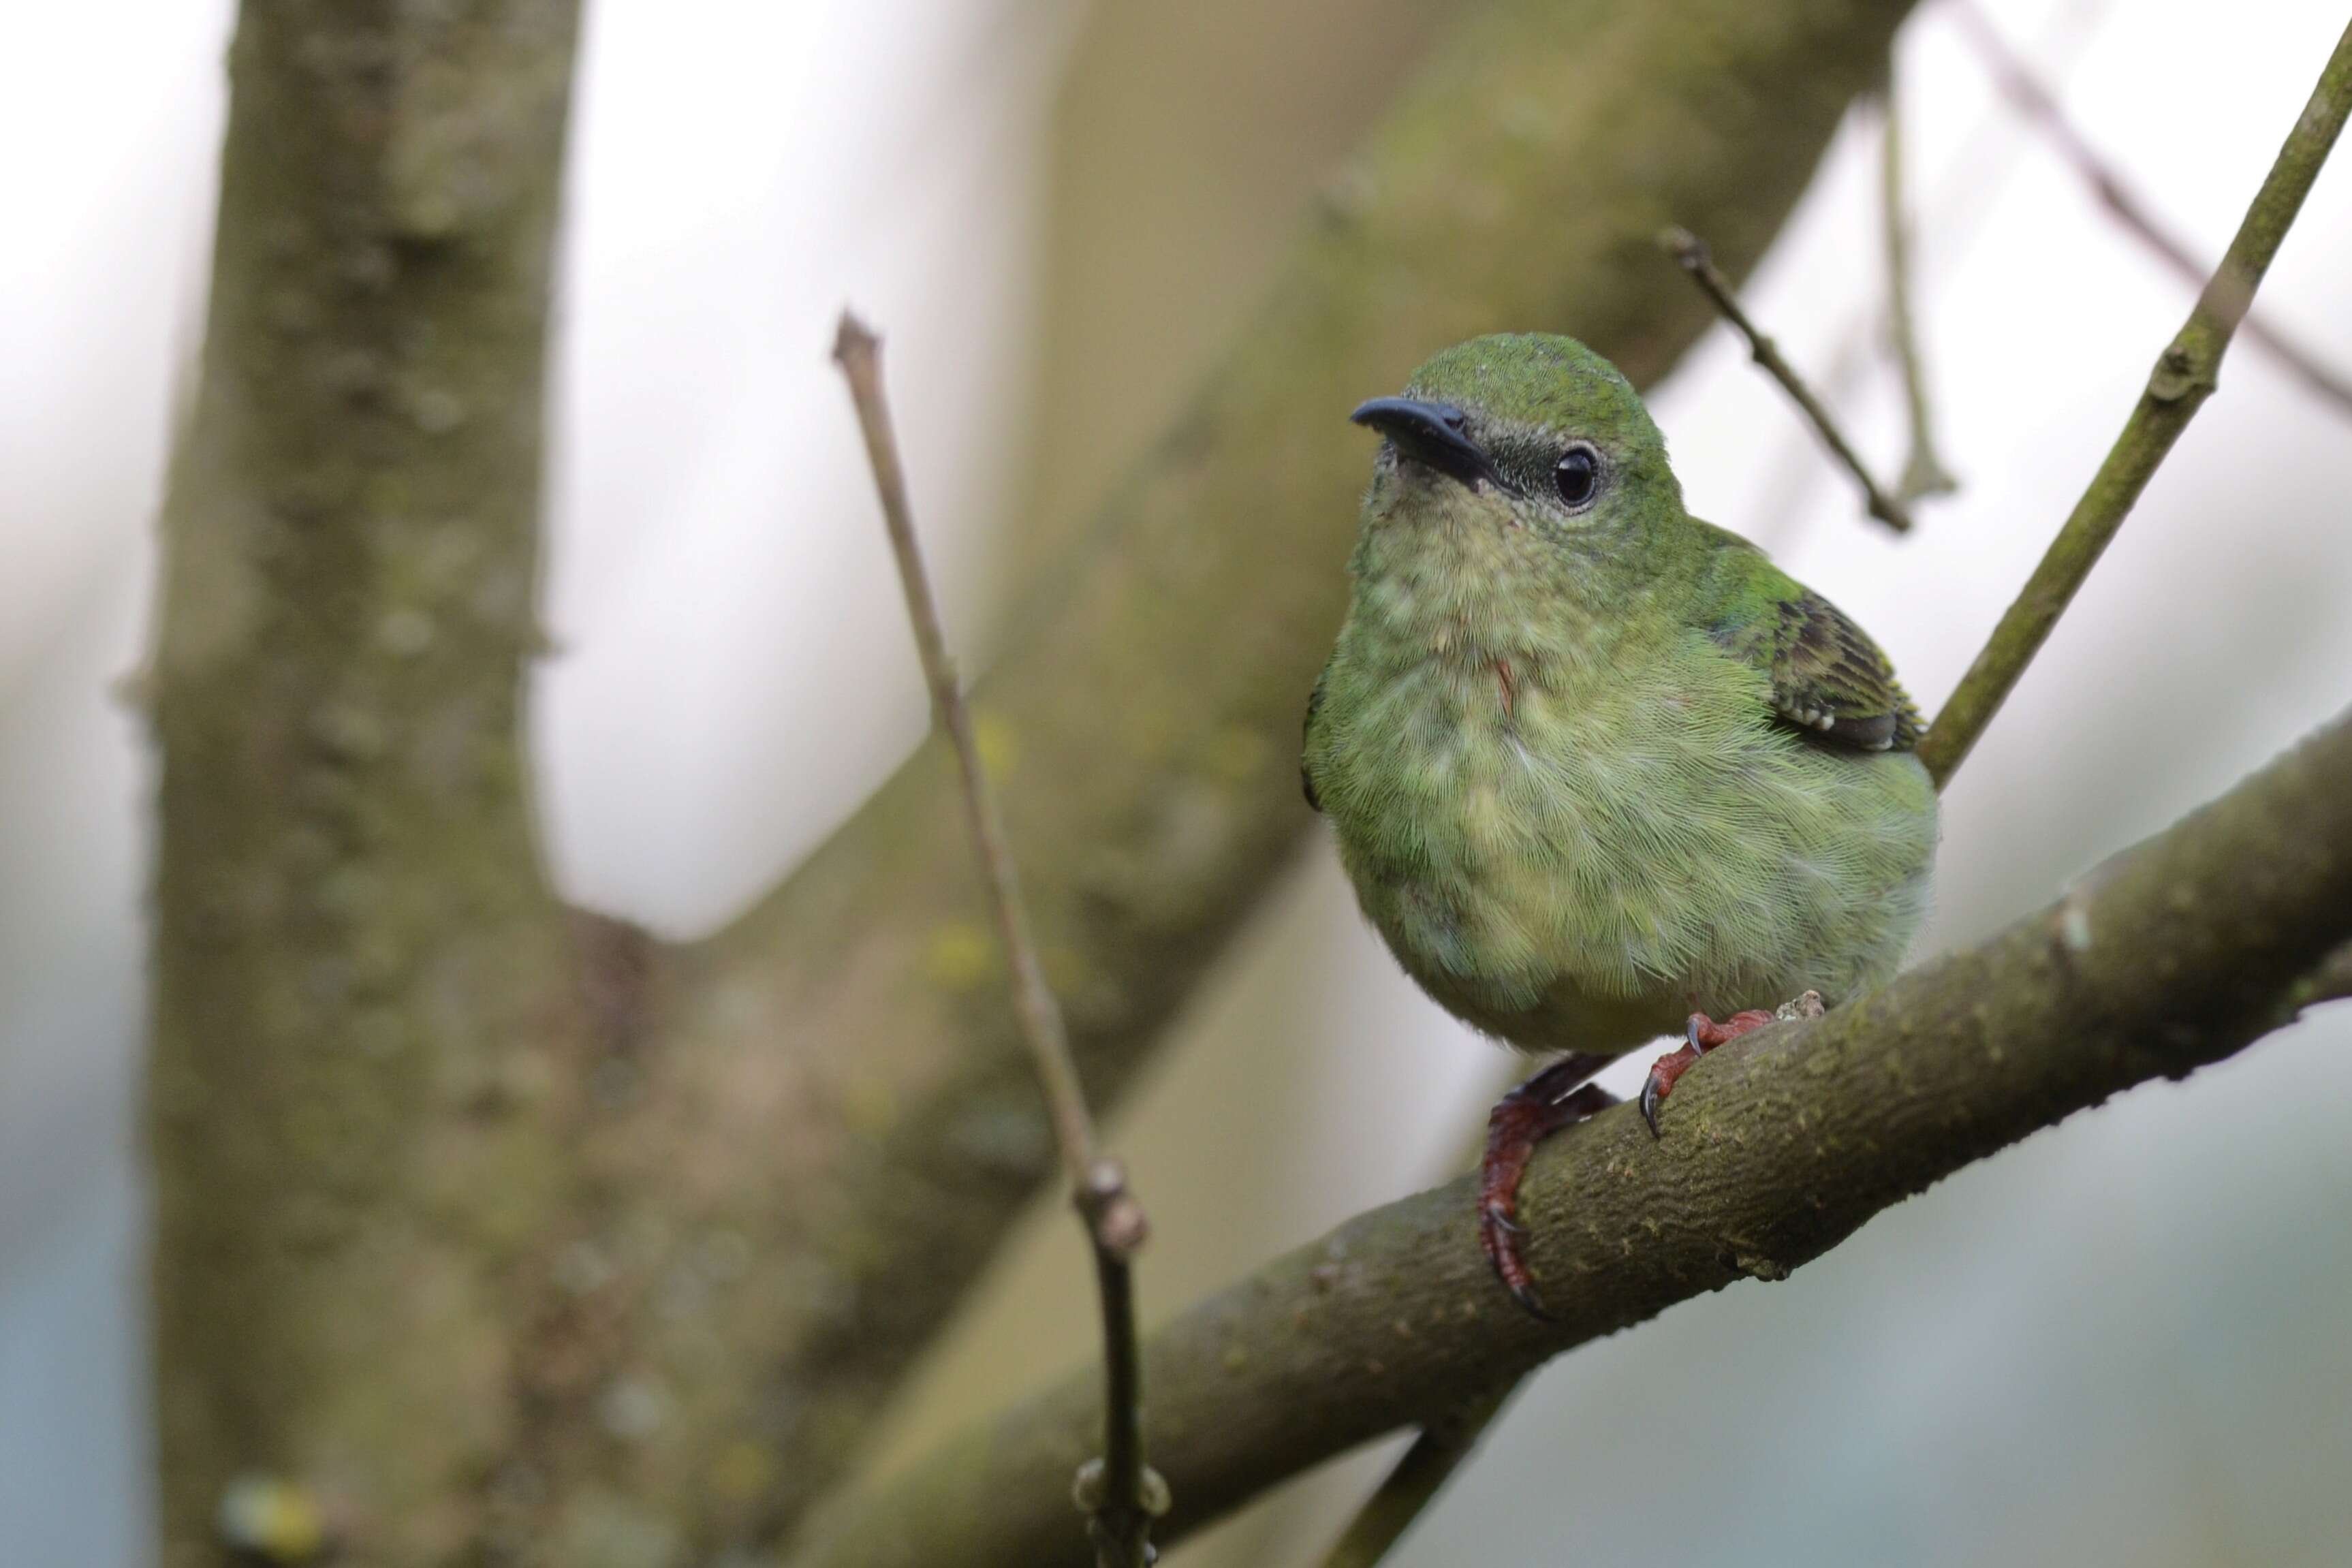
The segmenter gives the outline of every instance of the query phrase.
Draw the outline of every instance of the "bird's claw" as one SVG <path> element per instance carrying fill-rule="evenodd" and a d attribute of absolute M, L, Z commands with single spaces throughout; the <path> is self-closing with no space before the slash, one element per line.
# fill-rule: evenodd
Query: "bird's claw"
<path fill-rule="evenodd" d="M 1531 1282 L 1517 1285 L 1505 1281 L 1518 1306 L 1530 1316 L 1542 1322 L 1552 1323 L 1559 1321 L 1548 1308 Z"/>
<path fill-rule="evenodd" d="M 1703 1013 L 1692 1013 L 1686 1020 L 1684 1046 L 1657 1058 L 1652 1065 L 1639 1098 L 1639 1108 L 1655 1140 L 1662 1138 L 1657 1111 L 1679 1078 L 1709 1051 L 1753 1029 L 1776 1020 L 1774 1013 L 1746 1009 L 1718 1024 Z M 1818 994 L 1810 992 L 1805 994 L 1818 1007 Z M 1804 997 L 1791 1006 L 1802 1006 Z"/>
<path fill-rule="evenodd" d="M 1482 1163 L 1478 1211 L 1480 1247 L 1501 1282 L 1523 1309 L 1540 1321 L 1553 1321 L 1537 1290 L 1519 1246 L 1527 1229 L 1515 1218 L 1517 1186 L 1537 1144 L 1552 1131 L 1586 1118 L 1614 1101 L 1606 1092 L 1585 1081 L 1607 1058 L 1587 1056 L 1563 1058 L 1508 1093 L 1492 1110 Z"/>
<path fill-rule="evenodd" d="M 1543 1302 L 1517 1242 L 1526 1230 L 1501 1206 L 1490 1204 L 1481 1207 L 1481 1247 L 1500 1282 L 1522 1309 L 1541 1321 L 1555 1321 Z"/>

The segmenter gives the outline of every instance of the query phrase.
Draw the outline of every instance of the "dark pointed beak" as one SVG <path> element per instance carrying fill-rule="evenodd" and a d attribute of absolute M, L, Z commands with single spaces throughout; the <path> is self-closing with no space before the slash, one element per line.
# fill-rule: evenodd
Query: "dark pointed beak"
<path fill-rule="evenodd" d="M 1450 404 L 1398 397 L 1378 397 L 1363 403 L 1349 416 L 1352 422 L 1379 430 L 1402 453 L 1469 486 L 1484 481 L 1502 486 L 1501 477 L 1485 454 L 1466 437 L 1467 419 L 1463 410 Z"/>

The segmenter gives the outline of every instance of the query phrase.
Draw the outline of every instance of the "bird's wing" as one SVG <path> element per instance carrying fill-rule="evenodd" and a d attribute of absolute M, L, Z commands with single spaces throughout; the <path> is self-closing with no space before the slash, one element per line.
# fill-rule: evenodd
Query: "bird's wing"
<path fill-rule="evenodd" d="M 1311 809 L 1319 813 L 1322 809 L 1313 778 L 1307 768 L 1307 759 L 1315 725 L 1323 700 L 1328 668 L 1328 662 L 1323 671 L 1319 672 L 1307 701 L 1302 730 L 1303 741 L 1310 743 L 1303 746 L 1300 765 L 1300 782 L 1305 799 Z"/>
<path fill-rule="evenodd" d="M 1759 552 L 1727 532 L 1715 561 L 1705 630 L 1727 652 L 1768 675 L 1775 717 L 1818 743 L 1863 751 L 1911 750 L 1925 731 L 1921 716 L 1897 680 L 1890 660 L 1863 629 L 1833 605 L 1778 569 Z"/>

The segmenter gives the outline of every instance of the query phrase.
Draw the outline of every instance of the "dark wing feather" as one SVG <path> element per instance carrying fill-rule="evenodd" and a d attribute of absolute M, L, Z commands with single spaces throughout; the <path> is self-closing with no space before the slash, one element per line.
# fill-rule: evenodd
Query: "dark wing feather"
<path fill-rule="evenodd" d="M 1910 750 L 1925 729 L 1920 715 L 1897 680 L 1889 658 L 1856 624 L 1819 595 L 1807 591 L 1780 606 L 1780 625 L 1770 670 L 1774 710 L 1784 721 L 1824 740 L 1864 750 Z"/>
<path fill-rule="evenodd" d="M 1738 549 L 1718 557 L 1718 581 L 1725 588 L 1708 633 L 1727 651 L 1768 674 L 1773 711 L 1780 721 L 1819 743 L 1865 751 L 1911 750 L 1925 731 L 1921 716 L 1901 686 L 1885 654 L 1857 624 L 1826 599 L 1796 583 L 1751 549 Z"/>

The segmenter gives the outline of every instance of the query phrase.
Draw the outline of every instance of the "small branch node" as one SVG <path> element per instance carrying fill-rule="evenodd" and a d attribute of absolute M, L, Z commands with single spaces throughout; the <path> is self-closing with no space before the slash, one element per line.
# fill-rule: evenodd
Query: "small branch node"
<path fill-rule="evenodd" d="M 2177 403 L 2199 389 L 2201 383 L 2207 393 L 2213 389 L 2214 377 L 2200 376 L 2198 358 L 2187 345 L 2176 342 L 2161 353 L 2147 385 L 2147 396 L 2160 404 Z"/>
<path fill-rule="evenodd" d="M 1105 1458 L 1097 1456 L 1083 1462 L 1075 1474 L 1072 1490 L 1073 1503 L 1079 1512 L 1093 1515 L 1104 1510 L 1107 1489 L 1107 1466 Z M 1142 1486 L 1138 1503 L 1143 1512 L 1153 1520 L 1163 1516 L 1172 1509 L 1172 1494 L 1163 1476 L 1148 1466 L 1141 1470 Z"/>
<path fill-rule="evenodd" d="M 1149 1237 L 1148 1216 L 1128 1189 L 1124 1166 L 1113 1157 L 1098 1156 L 1090 1165 L 1078 1205 L 1097 1247 L 1122 1258 L 1131 1257 Z"/>

